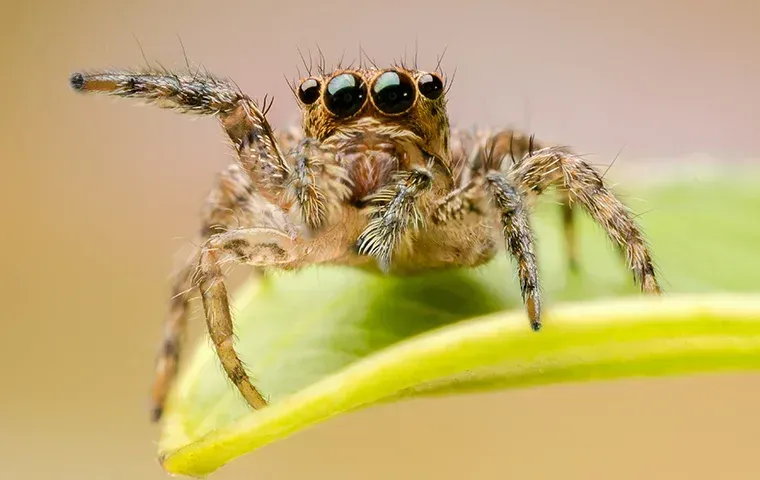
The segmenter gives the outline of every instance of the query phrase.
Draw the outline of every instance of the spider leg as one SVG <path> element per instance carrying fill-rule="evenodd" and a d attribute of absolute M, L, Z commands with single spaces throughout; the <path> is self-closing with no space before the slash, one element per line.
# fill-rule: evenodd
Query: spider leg
<path fill-rule="evenodd" d="M 295 206 L 294 213 L 298 220 L 304 222 L 311 232 L 316 231 L 340 214 L 340 206 L 351 196 L 350 181 L 346 169 L 339 165 L 336 160 L 336 149 L 310 138 L 304 138 L 298 142 L 295 151 L 291 154 L 293 162 L 291 173 L 285 181 L 286 199 Z"/>
<path fill-rule="evenodd" d="M 650 293 L 660 293 L 661 289 L 656 279 L 650 252 L 641 232 L 628 208 L 612 194 L 597 171 L 581 158 L 558 148 L 547 148 L 533 152 L 511 167 L 508 173 L 508 179 L 522 191 L 540 194 L 550 187 L 555 186 L 566 189 L 570 201 L 579 203 L 606 232 L 609 237 L 625 255 L 627 265 L 632 272 L 635 282 L 640 285 L 642 291 Z"/>
<path fill-rule="evenodd" d="M 317 230 L 328 220 L 332 208 L 350 193 L 344 170 L 334 162 L 334 151 L 312 139 L 302 139 L 297 131 L 278 135 L 284 147 L 296 146 L 284 155 L 277 138 L 264 113 L 251 98 L 230 83 L 207 74 L 196 73 L 191 75 L 168 72 L 139 72 L 115 71 L 95 73 L 74 73 L 70 79 L 71 86 L 78 91 L 105 94 L 129 98 L 136 98 L 184 113 L 217 116 L 236 150 L 239 162 L 250 177 L 259 193 L 270 202 L 287 211 L 293 207 L 310 229 Z"/>
<path fill-rule="evenodd" d="M 520 163 L 522 159 L 536 151 L 546 147 L 545 143 L 537 140 L 533 137 L 512 129 L 505 129 L 493 133 L 485 131 L 476 132 L 473 136 L 480 140 L 470 151 L 468 164 L 474 169 L 495 170 L 504 170 L 505 165 Z M 568 192 L 560 187 L 558 192 L 560 205 L 563 233 L 569 271 L 577 271 L 579 266 L 576 230 L 576 220 L 572 203 Z M 570 154 L 570 150 L 562 149 Z M 504 162 L 507 158 L 511 162 Z"/>
<path fill-rule="evenodd" d="M 255 195 L 251 181 L 238 164 L 232 164 L 220 174 L 216 185 L 208 195 L 202 213 L 202 226 L 198 234 L 193 251 L 173 275 L 171 300 L 169 304 L 169 310 L 164 322 L 164 330 L 162 342 L 157 354 L 156 365 L 156 373 L 152 389 L 152 417 L 154 421 L 159 420 L 163 412 L 165 401 L 178 372 L 183 339 L 190 314 L 190 306 L 194 289 L 191 279 L 198 266 L 202 245 L 214 234 L 237 228 L 263 224 L 281 227 L 283 220 L 277 221 L 276 209 Z M 264 273 L 254 267 L 254 275 L 258 277 Z"/>
<path fill-rule="evenodd" d="M 532 328 L 537 331 L 541 326 L 541 308 L 537 261 L 534 248 L 534 237 L 522 196 L 514 186 L 510 184 L 502 172 L 491 172 L 485 176 L 488 188 L 500 213 L 502 227 L 509 253 L 517 262 L 522 297 L 527 311 Z"/>
<path fill-rule="evenodd" d="M 238 160 L 235 172 L 247 178 L 247 186 L 241 198 L 256 199 L 254 210 L 271 215 L 277 209 L 278 228 L 288 222 L 285 215 L 293 205 L 308 227 L 317 228 L 339 204 L 335 199 L 347 195 L 344 170 L 331 161 L 331 152 L 313 141 L 300 143 L 291 158 L 283 155 L 274 133 L 265 116 L 266 104 L 263 112 L 253 100 L 230 83 L 207 74 L 178 74 L 166 71 L 154 72 L 113 71 L 92 73 L 74 73 L 70 79 L 71 86 L 77 91 L 140 99 L 184 113 L 216 116 L 236 149 Z M 153 388 L 154 418 L 160 417 L 166 396 L 176 374 L 179 357 L 179 344 L 187 322 L 189 297 L 187 292 L 194 286 L 190 279 L 194 266 L 205 257 L 199 249 L 175 276 L 174 297 L 166 323 L 164 344 L 158 358 L 157 375 Z M 231 211 L 239 218 L 241 212 L 225 205 L 225 188 L 221 187 L 212 196 L 208 218 L 213 219 Z M 332 244 L 322 246 L 321 255 L 310 255 L 316 261 L 336 254 L 344 246 L 342 237 Z M 207 222 L 207 227 L 200 235 L 202 241 L 211 237 L 214 224 L 229 227 L 228 223 L 216 220 Z M 247 399 L 257 406 L 257 400 L 249 388 L 242 386 Z M 291 145 L 298 136 L 292 134 L 283 138 Z M 241 226 L 259 225 L 259 221 L 249 221 Z M 331 234 L 339 237 L 343 229 Z"/>
<path fill-rule="evenodd" d="M 419 199 L 422 195 L 430 190 L 433 185 L 433 175 L 429 169 L 417 166 L 405 171 L 399 172 L 396 177 L 396 181 L 380 189 L 368 198 L 368 204 L 371 210 L 369 222 L 357 240 L 356 245 L 359 254 L 374 257 L 377 261 L 380 269 L 387 272 L 389 269 L 393 253 L 411 226 L 413 230 L 421 226 L 422 218 Z"/>
<path fill-rule="evenodd" d="M 173 275 L 172 294 L 168 313 L 164 320 L 162 341 L 156 356 L 156 370 L 151 393 L 151 419 L 156 423 L 162 416 L 167 396 L 174 382 L 179 369 L 182 346 L 190 313 L 191 291 L 190 277 L 193 271 L 192 267 L 197 264 L 197 253 L 194 252 Z"/>
<path fill-rule="evenodd" d="M 163 108 L 173 109 L 182 113 L 217 116 L 236 150 L 241 165 L 253 181 L 257 188 L 269 201 L 287 210 L 287 205 L 282 203 L 280 194 L 290 169 L 279 147 L 272 129 L 263 112 L 252 99 L 230 83 L 206 73 L 182 74 L 165 71 L 151 71 L 135 72 L 119 70 L 106 72 L 74 73 L 70 78 L 71 87 L 79 92 L 105 94 L 115 96 L 140 99 Z"/>
<path fill-rule="evenodd" d="M 491 170 L 483 176 L 476 176 L 466 185 L 450 193 L 437 204 L 432 216 L 433 222 L 440 226 L 453 220 L 463 220 L 468 215 L 473 213 L 479 216 L 489 215 L 494 207 L 498 215 L 507 249 L 511 257 L 516 261 L 522 297 L 532 328 L 537 331 L 541 328 L 541 303 L 537 259 L 534 246 L 534 236 L 528 217 L 528 212 L 521 194 L 509 181 L 504 173 L 497 170 Z M 491 201 L 484 202 L 484 197 Z"/>
<path fill-rule="evenodd" d="M 569 192 L 565 191 L 560 191 L 560 205 L 565 247 L 567 255 L 568 266 L 567 267 L 570 272 L 578 272 L 580 268 L 577 240 L 575 210 L 571 203 Z"/>
<path fill-rule="evenodd" d="M 209 335 L 226 374 L 252 408 L 259 409 L 267 405 L 267 401 L 251 382 L 233 345 L 233 323 L 229 305 L 228 293 L 224 281 L 222 266 L 226 263 L 242 263 L 265 267 L 285 266 L 295 260 L 296 242 L 288 235 L 280 230 L 269 228 L 243 228 L 213 235 L 202 249 L 197 270 L 193 278 L 193 284 L 200 289 Z"/>
<path fill-rule="evenodd" d="M 209 335 L 226 374 L 252 408 L 257 409 L 267 406 L 267 401 L 251 381 L 234 347 L 233 338 L 233 321 L 222 267 L 228 264 L 245 264 L 264 269 L 272 268 L 290 270 L 317 263 L 335 261 L 349 251 L 356 234 L 350 225 L 356 225 L 359 217 L 354 210 L 345 214 L 340 224 L 313 240 L 303 238 L 277 228 L 261 227 L 245 227 L 212 235 L 202 248 L 196 270 L 192 278 L 192 284 L 200 290 Z"/>

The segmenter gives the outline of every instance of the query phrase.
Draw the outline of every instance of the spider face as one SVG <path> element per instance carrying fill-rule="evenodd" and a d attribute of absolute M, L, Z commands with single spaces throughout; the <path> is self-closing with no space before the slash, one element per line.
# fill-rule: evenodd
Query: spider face
<path fill-rule="evenodd" d="M 304 135 L 323 141 L 334 135 L 352 136 L 374 134 L 392 140 L 396 138 L 413 139 L 420 149 L 441 159 L 448 159 L 449 128 L 443 79 L 437 74 L 397 67 L 386 69 L 338 70 L 326 76 L 310 76 L 301 80 L 296 91 L 302 114 Z"/>

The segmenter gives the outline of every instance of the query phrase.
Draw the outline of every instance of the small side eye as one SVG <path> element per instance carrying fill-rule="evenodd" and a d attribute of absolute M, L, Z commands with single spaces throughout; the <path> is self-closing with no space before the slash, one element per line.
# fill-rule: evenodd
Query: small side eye
<path fill-rule="evenodd" d="M 392 115 L 404 113 L 414 105 L 416 98 L 416 91 L 413 80 L 407 76 L 394 71 L 386 71 L 378 76 L 373 84 L 372 91 L 372 100 L 376 107 L 383 113 Z"/>
<path fill-rule="evenodd" d="M 439 98 L 443 92 L 443 82 L 439 76 L 428 73 L 421 75 L 418 81 L 418 86 L 420 93 L 429 99 L 434 100 Z"/>
<path fill-rule="evenodd" d="M 351 73 L 344 73 L 334 76 L 328 83 L 324 95 L 325 106 L 330 112 L 339 117 L 349 117 L 357 113 L 364 106 L 367 96 L 367 87 L 362 78 L 355 74 Z"/>
<path fill-rule="evenodd" d="M 312 104 L 319 99 L 320 91 L 321 86 L 319 80 L 312 78 L 308 78 L 301 83 L 298 90 L 298 98 L 303 104 L 308 105 Z"/>

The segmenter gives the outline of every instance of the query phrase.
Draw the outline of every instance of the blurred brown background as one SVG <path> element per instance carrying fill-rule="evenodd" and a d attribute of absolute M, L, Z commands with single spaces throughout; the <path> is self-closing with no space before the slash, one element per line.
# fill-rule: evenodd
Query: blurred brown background
<path fill-rule="evenodd" d="M 387 0 L 383 2 L 315 1 L 75 1 L 4 1 L 0 10 L 2 123 L 2 311 L 0 330 L 0 479 L 166 479 L 154 458 L 157 429 L 148 423 L 147 394 L 174 255 L 196 229 L 196 214 L 215 173 L 231 160 L 213 119 L 190 121 L 170 112 L 71 93 L 66 79 L 76 69 L 142 66 L 136 35 L 150 60 L 177 67 L 185 65 L 177 33 L 193 61 L 236 80 L 248 93 L 277 97 L 270 119 L 279 127 L 298 118 L 283 76 L 295 77 L 298 53 L 319 45 L 331 61 L 355 57 L 359 44 L 381 63 L 413 52 L 418 41 L 421 66 L 432 69 L 446 45 L 445 70 L 457 72 L 450 103 L 453 120 L 462 124 L 514 125 L 598 155 L 602 164 L 625 146 L 620 168 L 640 160 L 667 157 L 684 165 L 705 155 L 726 162 L 758 158 L 760 117 L 760 3 L 750 0 L 531 1 L 463 2 Z M 396 404 L 345 415 L 256 452 L 225 467 L 213 478 L 310 479 L 667 478 L 760 478 L 756 457 L 760 435 L 760 376 L 724 375 L 682 379 L 644 380 L 552 388 Z"/>

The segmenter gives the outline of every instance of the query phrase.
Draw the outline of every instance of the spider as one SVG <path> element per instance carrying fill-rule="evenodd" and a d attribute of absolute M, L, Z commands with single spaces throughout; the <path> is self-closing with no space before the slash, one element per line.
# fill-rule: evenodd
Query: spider
<path fill-rule="evenodd" d="M 388 68 L 340 68 L 309 75 L 291 86 L 302 115 L 302 128 L 276 134 L 266 119 L 267 101 L 261 106 L 232 83 L 207 73 L 121 70 L 71 74 L 70 81 L 73 90 L 136 98 L 185 113 L 217 116 L 235 150 L 237 161 L 222 172 L 204 207 L 199 245 L 176 275 L 152 393 L 154 422 L 161 417 L 164 403 L 179 366 L 180 345 L 189 313 L 190 291 L 200 291 L 208 332 L 227 376 L 254 410 L 267 406 L 267 401 L 251 382 L 233 345 L 233 325 L 222 268 L 226 263 L 247 264 L 262 272 L 272 269 L 292 270 L 320 263 L 348 265 L 402 276 L 439 268 L 474 267 L 491 261 L 505 243 L 507 253 L 516 261 L 521 293 L 531 328 L 541 328 L 541 297 L 534 238 L 528 214 L 530 199 L 555 186 L 561 193 L 565 232 L 571 267 L 575 261 L 572 211 L 577 203 L 602 227 L 623 256 L 642 292 L 660 294 L 649 249 L 628 208 L 612 194 L 598 171 L 565 147 L 545 146 L 517 131 L 472 132 L 450 128 L 446 107 L 447 86 L 440 72 L 395 65 Z"/>

